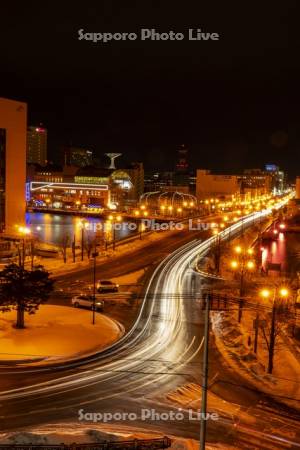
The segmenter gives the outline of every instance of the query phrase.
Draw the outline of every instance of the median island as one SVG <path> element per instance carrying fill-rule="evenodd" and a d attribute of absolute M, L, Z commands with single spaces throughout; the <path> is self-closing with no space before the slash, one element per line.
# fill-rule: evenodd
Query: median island
<path fill-rule="evenodd" d="M 74 359 L 102 350 L 117 341 L 123 334 L 123 328 L 119 323 L 102 314 L 96 313 L 96 324 L 92 324 L 92 311 L 61 306 L 47 305 L 41 305 L 35 314 L 25 314 L 25 320 L 26 328 L 20 329 L 15 328 L 16 316 L 16 311 L 5 312 L 0 314 L 0 339 L 1 343 L 0 364 L 19 364 L 56 362 Z"/>

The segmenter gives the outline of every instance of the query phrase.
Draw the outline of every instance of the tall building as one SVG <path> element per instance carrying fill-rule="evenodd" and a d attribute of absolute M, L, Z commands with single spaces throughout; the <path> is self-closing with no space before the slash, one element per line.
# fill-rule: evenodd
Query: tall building
<path fill-rule="evenodd" d="M 27 132 L 27 163 L 37 163 L 41 165 L 45 165 L 47 160 L 47 131 L 44 127 L 38 126 L 39 127 L 33 126 L 29 126 Z"/>
<path fill-rule="evenodd" d="M 26 171 L 26 141 L 27 119 L 27 107 L 26 103 L 0 98 L 0 231 L 10 233 L 15 232 L 17 225 L 24 225 L 25 221 L 25 193 Z"/>
<path fill-rule="evenodd" d="M 84 167 L 93 165 L 93 152 L 89 149 L 71 146 L 64 146 L 63 149 L 64 161 L 64 165 L 68 165 L 67 166 L 71 165 L 79 167 Z"/>
<path fill-rule="evenodd" d="M 241 194 L 248 200 L 267 194 L 271 193 L 272 189 L 272 178 L 270 174 L 260 169 L 246 169 L 240 177 Z"/>
<path fill-rule="evenodd" d="M 296 199 L 299 200 L 300 200 L 300 177 L 298 176 L 297 175 L 296 182 Z"/>
<path fill-rule="evenodd" d="M 272 192 L 275 194 L 281 194 L 284 192 L 285 188 L 285 174 L 284 172 L 280 170 L 278 166 L 274 164 L 267 164 L 265 167 L 265 172 L 269 174 L 270 175 L 272 180 L 271 185 Z"/>
<path fill-rule="evenodd" d="M 175 185 L 182 186 L 188 186 L 189 184 L 189 175 L 188 168 L 189 170 L 188 159 L 188 149 L 184 144 L 179 147 L 179 148 L 177 152 L 177 161 L 175 171 L 173 178 L 173 181 Z"/>

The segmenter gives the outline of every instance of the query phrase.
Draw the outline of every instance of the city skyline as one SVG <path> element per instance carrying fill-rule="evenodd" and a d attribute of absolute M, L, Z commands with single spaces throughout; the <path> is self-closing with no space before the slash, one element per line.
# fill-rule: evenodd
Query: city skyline
<path fill-rule="evenodd" d="M 0 447 L 10 450 L 30 450 L 35 448 L 156 450 L 163 449 L 281 450 L 300 448 L 300 245 L 299 88 L 300 66 L 293 40 L 288 40 L 289 15 L 297 17 L 294 5 L 240 3 L 168 3 L 151 0 L 127 2 L 42 4 L 5 2 L 1 6 L 0 57 Z"/>

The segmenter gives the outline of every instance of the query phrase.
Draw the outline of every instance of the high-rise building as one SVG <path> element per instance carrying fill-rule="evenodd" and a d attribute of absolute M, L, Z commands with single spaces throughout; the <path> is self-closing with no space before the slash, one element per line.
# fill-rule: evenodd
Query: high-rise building
<path fill-rule="evenodd" d="M 177 151 L 177 161 L 175 171 L 173 178 L 173 182 L 175 185 L 182 186 L 188 186 L 189 184 L 189 174 L 188 153 L 188 149 L 184 144 L 182 145 L 181 145 Z"/>
<path fill-rule="evenodd" d="M 64 165 L 68 165 L 66 166 L 73 165 L 79 167 L 84 167 L 93 165 L 93 151 L 85 148 L 76 147 L 72 146 L 64 146 L 63 149 L 64 161 Z"/>
<path fill-rule="evenodd" d="M 27 118 L 27 105 L 21 102 L 0 98 L 0 231 L 10 233 L 15 232 L 17 226 L 23 226 L 25 222 L 25 193 L 26 171 L 26 140 Z"/>
<path fill-rule="evenodd" d="M 281 194 L 284 192 L 285 186 L 285 174 L 277 165 L 273 164 L 267 164 L 265 167 L 265 171 L 270 175 L 272 180 L 272 184 L 271 188 L 273 193 L 276 194 Z"/>
<path fill-rule="evenodd" d="M 27 132 L 27 163 L 37 163 L 41 165 L 45 165 L 47 160 L 47 129 L 41 126 L 29 126 Z"/>
<path fill-rule="evenodd" d="M 300 200 L 300 177 L 298 176 L 297 175 L 296 182 L 296 199 L 299 200 Z"/>

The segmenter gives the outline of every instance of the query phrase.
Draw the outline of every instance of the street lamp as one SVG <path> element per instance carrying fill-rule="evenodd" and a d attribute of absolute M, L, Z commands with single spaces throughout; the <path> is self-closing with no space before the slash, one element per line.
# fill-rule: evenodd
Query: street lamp
<path fill-rule="evenodd" d="M 95 248 L 93 254 L 92 252 L 93 262 L 94 260 L 93 267 L 93 308 L 92 323 L 94 326 L 95 322 L 95 318 L 96 302 L 96 258 L 99 254 L 97 251 L 97 246 L 95 241 Z"/>
<path fill-rule="evenodd" d="M 110 215 L 108 218 L 111 223 L 113 230 L 113 250 L 115 250 L 115 240 L 116 242 L 115 226 L 116 222 L 120 222 L 122 221 L 122 217 L 120 215 L 116 216 Z"/>
<path fill-rule="evenodd" d="M 235 246 L 235 253 L 239 255 L 239 259 L 231 261 L 230 266 L 232 270 L 239 273 L 240 280 L 239 295 L 240 300 L 239 301 L 239 307 L 238 320 L 240 323 L 242 316 L 242 311 L 244 291 L 244 282 L 245 276 L 247 272 L 252 273 L 255 268 L 255 263 L 253 260 L 249 260 L 248 257 L 249 253 L 252 256 L 253 252 L 248 253 L 250 249 L 245 251 L 241 246 Z"/>
<path fill-rule="evenodd" d="M 18 227 L 18 231 L 22 237 L 22 258 L 19 250 L 19 265 L 23 267 L 24 269 L 25 265 L 25 252 L 26 254 L 25 247 L 25 242 L 26 236 L 30 235 L 31 234 L 31 230 L 28 227 L 20 226 Z"/>
<path fill-rule="evenodd" d="M 81 232 L 81 261 L 85 260 L 84 259 L 84 229 L 87 228 L 88 224 L 86 221 L 82 219 L 78 223 L 79 228 L 80 226 Z M 74 238 L 73 244 L 74 248 L 74 253 L 75 251 L 75 240 Z M 74 257 L 75 252 L 73 255 L 73 259 Z"/>
<path fill-rule="evenodd" d="M 273 363 L 275 346 L 276 334 L 276 319 L 277 307 L 276 302 L 277 298 L 282 300 L 287 299 L 290 295 L 290 291 L 285 286 L 278 288 L 276 286 L 273 290 L 273 301 L 271 323 L 269 341 L 268 348 L 269 352 L 268 365 L 267 373 L 271 374 L 273 370 Z M 272 290 L 264 288 L 260 292 L 261 297 L 265 299 L 269 299 L 272 293 Z M 256 337 L 255 346 L 257 350 L 258 321 L 258 313 L 257 315 L 257 320 L 255 334 Z"/>

